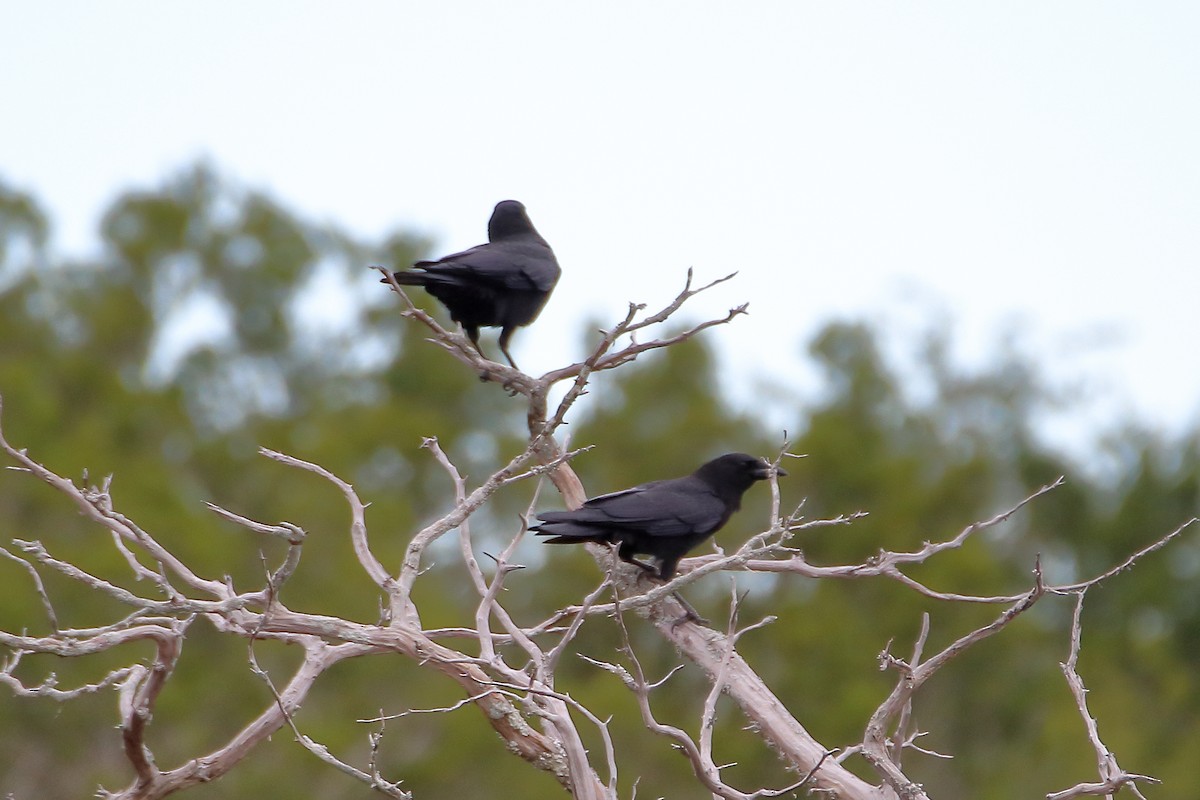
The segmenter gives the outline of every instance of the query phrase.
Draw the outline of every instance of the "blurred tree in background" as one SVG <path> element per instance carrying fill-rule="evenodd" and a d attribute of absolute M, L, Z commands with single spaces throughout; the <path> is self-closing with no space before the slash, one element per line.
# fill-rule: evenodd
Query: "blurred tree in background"
<path fill-rule="evenodd" d="M 349 480 L 369 502 L 375 552 L 389 569 L 398 565 L 412 530 L 454 501 L 444 475 L 418 445 L 434 434 L 464 472 L 485 475 L 522 448 L 525 407 L 425 343 L 367 264 L 404 266 L 425 255 L 425 241 L 402 232 L 374 245 L 298 218 L 276 202 L 197 165 L 155 189 L 120 195 L 102 218 L 103 253 L 94 261 L 60 263 L 49 248 L 49 220 L 35 199 L 0 183 L 0 381 L 6 436 L 60 474 L 115 475 L 112 493 L 126 512 L 192 565 L 240 583 L 261 579 L 263 544 L 206 512 L 207 500 L 263 520 L 287 519 L 309 530 L 304 563 L 283 591 L 290 607 L 374 622 L 380 601 L 367 583 L 340 579 L 358 568 L 345 541 L 346 509 L 329 485 L 259 458 L 260 444 L 318 463 Z M 1106 473 L 1080 470 L 1038 440 L 1036 423 L 1056 397 L 1034 363 L 1015 351 L 974 373 L 952 364 L 944 335 L 932 333 L 913 373 L 901 379 L 878 347 L 882 332 L 859 322 L 829 323 L 808 346 L 825 375 L 820 400 L 782 411 L 794 435 L 784 506 L 804 500 L 808 518 L 869 511 L 853 525 L 805 532 L 799 545 L 816 564 L 860 561 L 881 549 L 910 549 L 984 519 L 1065 473 L 1068 482 L 974 544 L 921 567 L 913 576 L 938 589 L 979 593 L 1021 591 L 1039 552 L 1050 580 L 1061 582 L 1098 572 L 1200 512 L 1200 432 L 1168 441 L 1135 427 L 1098 433 L 1096 448 L 1118 467 Z M 1094 759 L 1057 665 L 1066 658 L 1069 608 L 1047 605 L 965 655 L 918 696 L 915 713 L 927 746 L 956 759 L 911 759 L 912 774 L 936 797 L 1036 797 L 1094 774 Z M 1088 595 L 1081 666 L 1105 740 L 1128 768 L 1164 779 L 1148 797 L 1191 798 L 1200 733 L 1200 540 L 1192 534 Z M 912 642 L 923 610 L 934 613 L 930 647 L 940 647 L 993 615 L 989 608 L 940 605 L 893 582 L 780 580 L 739 575 L 747 618 L 772 613 L 782 620 L 738 648 L 817 739 L 832 747 L 859 741 L 867 718 L 891 687 L 874 659 L 889 640 Z M 782 442 L 755 414 L 734 407 L 722 390 L 721 366 L 702 338 L 598 378 L 572 427 L 572 446 L 597 445 L 574 464 L 592 494 L 687 471 L 728 449 L 772 455 Z M 61 705 L 0 692 L 0 794 L 17 797 L 78 796 L 128 781 L 110 692 Z M 388 730 L 381 767 L 423 798 L 557 796 L 555 781 L 511 757 L 471 710 L 401 720 Z M 149 734 L 160 759 L 186 758 L 229 737 L 269 696 L 246 668 L 246 651 L 196 625 Z M 382 658 L 339 666 L 297 720 L 314 738 L 348 753 L 366 751 L 366 731 L 354 719 L 458 702 L 458 688 L 436 675 Z M 560 668 L 577 698 L 611 722 L 616 740 L 646 742 L 621 752 L 623 795 L 637 776 L 639 797 L 705 798 L 686 762 L 644 731 L 629 693 L 608 673 L 569 659 Z M 116 551 L 98 546 L 86 523 L 45 486 L 12 473 L 0 476 L 0 542 L 54 535 L 58 555 L 100 573 L 119 566 Z M 281 733 L 220 782 L 192 790 L 188 796 L 371 797 L 370 790 L 325 767 Z M 529 565 L 508 608 L 575 603 L 596 578 L 596 564 L 572 548 L 546 552 L 527 541 L 517 559 Z M 782 767 L 732 707 L 717 718 L 730 780 L 785 781 Z M 426 625 L 448 623 L 475 603 L 460 567 L 433 565 L 436 578 L 419 584 Z M 45 616 L 21 566 L 0 558 L 0 628 L 18 632 Z M 52 573 L 44 578 L 64 623 L 79 628 L 111 619 L 112 607 Z M 531 500 L 531 483 L 503 491 L 475 527 L 507 540 Z M 716 541 L 729 550 L 767 523 L 763 498 L 753 496 Z M 686 669 L 655 696 L 665 721 L 704 684 Z M 729 578 L 713 574 L 688 591 L 700 611 L 720 619 Z M 101 659 L 84 664 L 38 661 L 68 684 L 98 679 L 111 664 Z M 603 658 L 618 642 L 612 626 L 585 625 L 574 648 Z M 631 631 L 650 672 L 659 674 L 675 662 L 660 639 Z M 265 647 L 265 659 L 294 664 L 295 655 Z"/>

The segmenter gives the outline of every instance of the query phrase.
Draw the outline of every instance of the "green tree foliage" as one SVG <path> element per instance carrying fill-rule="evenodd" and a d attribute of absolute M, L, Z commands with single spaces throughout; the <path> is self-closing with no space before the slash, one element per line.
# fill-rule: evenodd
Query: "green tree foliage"
<path fill-rule="evenodd" d="M 393 569 L 414 529 L 453 501 L 444 475 L 418 445 L 433 434 L 466 473 L 482 476 L 520 448 L 524 407 L 429 345 L 366 264 L 405 265 L 424 255 L 425 241 L 400 232 L 375 245 L 299 218 L 267 195 L 240 188 L 199 165 L 155 188 L 124 193 L 104 214 L 97 258 L 65 263 L 49 249 L 48 216 L 29 195 L 0 183 L 0 383 L 7 436 L 61 474 L 115 475 L 112 492 L 120 508 L 199 570 L 243 584 L 261 579 L 260 550 L 279 552 L 207 513 L 206 500 L 262 520 L 288 519 L 311 532 L 300 571 L 284 589 L 289 606 L 373 622 L 379 605 L 347 546 L 345 505 L 327 485 L 255 455 L 261 445 L 314 461 L 351 480 L 367 501 L 376 552 Z M 809 346 L 825 377 L 820 400 L 783 412 L 796 420 L 783 501 L 813 518 L 868 511 L 853 525 L 805 531 L 797 542 L 814 563 L 858 562 L 881 549 L 911 549 L 996 513 L 1064 473 L 1069 481 L 1008 524 L 912 572 L 935 589 L 983 594 L 1023 591 L 1038 553 L 1054 581 L 1094 575 L 1200 511 L 1200 435 L 1164 441 L 1132 426 L 1096 443 L 1117 468 L 1099 478 L 1039 443 L 1036 422 L 1057 397 L 1029 359 L 1013 351 L 979 372 L 964 371 L 947 358 L 947 338 L 935 332 L 903 381 L 879 348 L 881 332 L 863 323 L 833 322 Z M 919 695 L 915 714 L 929 748 L 955 754 L 954 762 L 910 755 L 913 774 L 935 797 L 1032 798 L 1094 775 L 1094 762 L 1057 665 L 1066 658 L 1069 607 L 1052 601 L 944 671 Z M 1081 667 L 1102 732 L 1126 768 L 1165 779 L 1154 798 L 1191 798 L 1200 734 L 1200 546 L 1192 535 L 1088 594 Z M 744 620 L 775 613 L 781 621 L 742 640 L 743 654 L 818 739 L 831 747 L 854 742 L 894 677 L 875 670 L 875 655 L 892 639 L 905 651 L 928 610 L 935 648 L 991 618 L 996 608 L 945 604 L 888 581 L 818 581 L 739 575 Z M 734 449 L 772 455 L 782 442 L 723 393 L 721 365 L 701 338 L 597 379 L 572 426 L 572 446 L 595 445 L 575 466 L 592 494 L 687 471 L 714 454 Z M 126 782 L 111 692 L 61 705 L 0 694 L 0 795 L 75 796 Z M 419 798 L 556 796 L 555 782 L 507 754 L 472 709 L 398 720 L 385 740 L 383 772 L 402 777 Z M 246 652 L 197 622 L 151 730 L 159 760 L 187 758 L 228 738 L 268 700 L 267 690 L 246 668 Z M 367 730 L 354 719 L 457 702 L 456 687 L 409 664 L 381 658 L 347 664 L 328 675 L 297 719 L 303 730 L 350 758 L 365 752 Z M 613 676 L 568 658 L 559 679 L 611 726 L 622 748 L 623 796 L 639 776 L 638 797 L 704 798 L 684 761 L 642 729 L 631 697 Z M 43 538 L 52 552 L 99 574 L 123 574 L 118 554 L 49 489 L 12 472 L 0 477 L 0 540 Z M 191 791 L 195 797 L 272 796 L 368 797 L 369 790 L 322 765 L 282 734 L 219 783 Z M 576 600 L 599 578 L 594 562 L 575 547 L 549 550 L 527 541 L 519 554 L 530 567 L 510 583 L 509 610 L 533 615 Z M 731 707 L 718 716 L 719 759 L 738 762 L 729 780 L 785 779 L 776 759 Z M 24 568 L 0 558 L 0 628 L 37 633 L 48 625 Z M 459 570 L 436 565 L 421 589 L 426 624 L 456 623 L 473 604 Z M 77 627 L 106 622 L 117 610 L 66 580 L 45 576 L 62 624 Z M 692 727 L 703 680 L 685 668 L 654 696 L 663 720 Z M 518 484 L 490 506 L 475 532 L 500 542 L 517 530 L 532 490 Z M 27 655 L 20 674 L 36 683 L 55 670 L 65 686 L 99 678 L 113 663 L 52 663 Z M 766 522 L 766 492 L 756 490 L 716 543 L 731 549 Z M 704 613 L 721 620 L 730 591 L 728 576 L 711 576 L 687 591 Z M 611 623 L 586 624 L 576 649 L 608 659 L 619 639 Z M 633 628 L 634 644 L 652 676 L 676 663 L 660 639 Z M 263 643 L 264 667 L 294 664 L 295 655 Z M 558 504 L 546 489 L 538 507 Z"/>

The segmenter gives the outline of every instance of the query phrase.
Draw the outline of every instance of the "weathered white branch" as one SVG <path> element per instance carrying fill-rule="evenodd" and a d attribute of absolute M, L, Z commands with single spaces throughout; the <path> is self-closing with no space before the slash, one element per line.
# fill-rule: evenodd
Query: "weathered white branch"
<path fill-rule="evenodd" d="M 467 515 L 459 524 L 460 552 L 472 582 L 481 599 L 476 609 L 476 629 L 481 652 L 479 661 L 500 674 L 512 685 L 530 692 L 530 710 L 544 721 L 547 733 L 565 756 L 572 792 L 576 797 L 603 800 L 610 792 L 605 790 L 590 765 L 586 748 L 570 715 L 567 700 L 553 691 L 552 675 L 547 677 L 546 656 L 533 640 L 525 635 L 496 598 L 506 574 L 507 557 L 519 541 L 524 531 L 523 525 L 498 561 L 498 571 L 490 585 L 475 559 Z M 540 678 L 532 679 L 524 672 L 508 666 L 496 653 L 489 621 L 492 616 L 496 617 L 507 632 L 528 654 Z M 456 507 L 461 508 L 468 502 L 464 478 L 435 440 L 429 439 L 424 443 L 450 477 L 454 488 Z M 489 479 L 496 489 L 504 483 Z"/>
<path fill-rule="evenodd" d="M 731 613 L 731 631 L 726 640 L 727 648 L 723 654 L 719 674 L 713 677 L 714 685 L 706 700 L 701 719 L 702 744 L 698 745 L 687 732 L 675 726 L 659 722 L 653 712 L 650 702 L 650 692 L 674 674 L 678 667 L 658 682 L 652 683 L 647 681 L 641 664 L 633 648 L 622 609 L 618 606 L 616 618 L 622 638 L 621 650 L 630 661 L 631 669 L 581 655 L 583 659 L 619 677 L 635 696 L 644 725 L 652 732 L 672 740 L 692 765 L 694 773 L 703 786 L 715 796 L 729 800 L 756 800 L 761 797 L 775 797 L 792 793 L 809 782 L 816 773 L 811 772 L 799 781 L 781 789 L 762 789 L 749 793 L 742 792 L 721 780 L 721 769 L 712 758 L 711 743 L 711 730 L 714 719 L 716 698 L 725 686 L 726 670 L 734 660 L 736 639 L 743 633 L 756 629 L 769 622 L 770 618 L 740 631 L 734 630 L 736 618 L 736 604 Z M 825 760 L 822 756 L 817 765 Z"/>
<path fill-rule="evenodd" d="M 73 482 L 57 475 L 28 456 L 26 450 L 13 447 L 6 439 L 0 426 L 0 448 L 24 470 L 42 480 L 68 497 L 77 507 L 83 515 L 108 529 L 125 541 L 139 546 L 153 559 L 181 578 L 188 585 L 197 590 L 222 598 L 227 596 L 226 587 L 220 582 L 201 579 L 148 534 L 122 515 L 114 512 L 106 483 L 103 489 L 91 488 L 83 490 L 75 486 Z M 0 413 L 4 407 L 0 399 Z"/>
<path fill-rule="evenodd" d="M 29 574 L 34 585 L 34 589 L 37 594 L 53 630 L 57 631 L 59 627 L 56 613 L 43 584 L 41 577 L 36 568 L 26 560 L 12 553 L 0 545 L 0 554 L 9 559 L 21 565 Z"/>
<path fill-rule="evenodd" d="M 264 602 L 266 598 L 266 592 L 235 594 L 226 589 L 227 599 L 219 601 L 182 598 L 171 600 L 156 600 L 145 598 L 88 573 L 71 564 L 55 558 L 49 554 L 41 542 L 16 539 L 14 543 L 37 561 L 48 566 L 96 591 L 106 594 L 123 603 L 136 607 L 141 611 L 173 616 L 178 613 L 217 614 Z"/>
<path fill-rule="evenodd" d="M 1142 797 L 1135 784 L 1139 781 L 1154 784 L 1161 782 L 1157 779 L 1149 776 L 1126 772 L 1120 768 L 1115 757 L 1102 742 L 1099 735 L 1097 722 L 1089 711 L 1086 698 L 1087 690 L 1077 670 L 1082 636 L 1082 625 L 1081 618 L 1085 594 L 1090 586 L 1086 585 L 1078 590 L 1072 619 L 1070 650 L 1068 660 L 1060 665 L 1085 727 L 1088 739 L 1096 754 L 1098 770 L 1101 781 L 1097 783 L 1081 783 L 1063 791 L 1047 794 L 1047 800 L 1065 800 L 1085 796 L 1112 795 L 1127 784 L 1137 796 Z M 1114 573 L 1110 572 L 1094 580 L 1091 585 Z M 1132 563 L 1131 559 L 1121 565 L 1121 570 Z M 1167 540 L 1160 540 L 1159 546 Z"/>
<path fill-rule="evenodd" d="M 396 582 L 396 602 L 404 613 L 394 615 L 396 619 L 403 619 L 407 615 L 411 616 L 411 590 L 420 570 L 421 558 L 426 548 L 443 535 L 460 525 L 485 503 L 498 488 L 532 458 L 532 451 L 528 448 L 510 460 L 507 465 L 491 475 L 485 482 L 456 504 L 453 510 L 420 531 L 414 536 L 407 547 L 400 572 Z M 422 446 L 434 453 L 435 459 L 440 451 L 436 437 L 427 437 Z"/>
<path fill-rule="evenodd" d="M 1186 529 L 1200 520 L 1200 518 L 1191 518 L 1169 533 L 1149 545 L 1134 552 L 1120 563 L 1101 574 L 1081 582 L 1069 585 L 1053 587 L 1053 592 L 1060 594 L 1077 593 L 1100 583 L 1128 569 L 1143 557 L 1158 550 L 1183 533 Z"/>
<path fill-rule="evenodd" d="M 952 538 L 940 541 L 926 541 L 919 550 L 904 552 L 882 551 L 864 563 L 830 566 L 819 566 L 808 563 L 802 555 L 777 543 L 757 549 L 743 547 L 731 556 L 706 555 L 683 560 L 681 569 L 696 564 L 695 570 L 712 571 L 712 563 L 717 562 L 715 569 L 745 569 L 749 571 L 794 574 L 812 578 L 860 579 L 880 576 L 895 580 L 930 598 L 947 601 L 1004 604 L 1016 603 L 1024 595 L 980 596 L 939 592 L 929 589 L 900 571 L 902 565 L 919 564 L 944 551 L 962 547 L 971 536 L 1005 522 L 1013 515 L 1034 500 L 1061 485 L 1065 479 L 1061 478 L 1038 489 L 1008 509 L 986 520 L 972 523 Z M 859 513 L 830 520 L 815 521 L 796 526 L 790 530 L 804 529 L 818 522 L 825 524 L 846 524 L 863 515 Z M 786 558 L 772 559 L 760 557 L 774 553 L 795 553 Z M 1150 546 L 1148 553 L 1166 541 Z M 1135 554 L 1127 563 L 1131 563 L 1141 554 Z M 1055 587 L 1066 591 L 1072 587 Z"/>
<path fill-rule="evenodd" d="M 336 757 L 326 747 L 299 731 L 293 715 L 298 706 L 293 708 L 277 689 L 269 674 L 259 665 L 251 642 L 249 657 L 252 673 L 261 679 L 269 688 L 284 721 L 291 730 L 296 741 L 323 762 L 360 781 L 384 795 L 402 800 L 412 800 L 411 794 L 402 790 L 398 782 L 385 781 L 375 767 L 374 757 L 379 741 L 372 738 L 372 759 L 369 772 L 363 771 Z M 352 655 L 360 655 L 363 651 L 360 645 L 345 645 L 329 648 L 318 639 L 307 637 L 301 640 L 306 649 L 305 663 L 319 663 L 325 654 L 324 650 L 328 648 L 336 652 L 340 649 Z M 320 673 L 311 670 L 306 677 L 311 677 L 310 687 Z"/>
<path fill-rule="evenodd" d="M 321 466 L 260 446 L 259 451 L 262 455 L 284 464 L 311 472 L 327 480 L 340 490 L 351 511 L 351 524 L 350 533 L 351 543 L 358 561 L 371 579 L 384 591 L 392 595 L 395 591 L 395 583 L 387 571 L 375 557 L 369 545 L 365 520 L 365 507 L 352 486 Z"/>
<path fill-rule="evenodd" d="M 912 709 L 912 699 L 910 695 L 902 707 L 894 730 L 892 746 L 890 757 L 897 767 L 901 765 L 903 750 L 906 746 L 911 746 L 917 735 L 915 731 L 911 736 L 906 733 L 910 721 Z M 913 653 L 909 662 L 914 667 L 920 664 L 930 630 L 930 616 L 926 611 L 922 616 L 921 628 L 913 648 Z"/>
<path fill-rule="evenodd" d="M 74 699 L 87 694 L 94 694 L 118 684 L 125 680 L 133 670 L 144 669 L 140 665 L 115 669 L 98 682 L 86 684 L 67 690 L 58 688 L 58 678 L 52 672 L 40 685 L 28 686 L 11 674 L 19 662 L 23 651 L 17 650 L 0 668 L 0 682 L 8 686 L 15 695 L 25 697 L 44 697 L 62 702 Z"/>
<path fill-rule="evenodd" d="M 916 691 L 934 674 L 948 662 L 971 646 L 997 633 L 1035 604 L 1046 592 L 1039 563 L 1034 569 L 1035 585 L 1018 601 L 993 621 L 959 638 L 928 660 L 918 665 L 911 665 L 893 657 L 886 651 L 880 655 L 881 668 L 892 667 L 900 672 L 901 677 L 893 691 L 877 709 L 868 723 L 863 743 L 863 756 L 902 800 L 928 800 L 923 788 L 909 779 L 889 755 L 887 744 L 887 730 L 890 722 L 900 717 Z"/>
<path fill-rule="evenodd" d="M 228 772 L 250 753 L 255 746 L 280 729 L 285 723 L 287 716 L 297 712 L 320 675 L 340 660 L 372 651 L 360 646 L 329 646 L 309 641 L 306 645 L 306 658 L 289 683 L 260 715 L 220 748 L 204 756 L 191 760 L 179 768 L 155 774 L 148 785 L 134 784 L 116 793 L 104 795 L 113 800 L 157 800 L 195 784 L 215 780 Z"/>
<path fill-rule="evenodd" d="M 761 737 L 770 744 L 785 762 L 800 773 L 812 773 L 809 785 L 841 800 L 872 800 L 882 797 L 877 789 L 828 758 L 829 751 L 815 740 L 736 651 L 730 652 L 722 634 L 692 622 L 679 622 L 681 609 L 671 609 L 669 599 L 658 605 L 647 607 L 646 613 L 661 635 L 673 643 L 687 659 L 698 665 L 713 681 L 723 668 L 726 675 L 726 692 L 736 703 Z"/>

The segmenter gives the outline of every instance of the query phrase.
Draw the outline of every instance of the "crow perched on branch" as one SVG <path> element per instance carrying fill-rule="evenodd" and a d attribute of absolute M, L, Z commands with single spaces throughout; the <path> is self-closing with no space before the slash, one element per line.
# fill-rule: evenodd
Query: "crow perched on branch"
<path fill-rule="evenodd" d="M 506 348 L 515 328 L 533 323 L 547 301 L 560 276 L 561 270 L 550 247 L 533 226 L 522 203 L 505 199 L 496 205 L 488 225 L 488 243 L 432 261 L 417 262 L 412 270 L 393 273 L 394 280 L 401 285 L 420 285 L 445 305 L 454 321 L 461 324 L 480 355 L 484 355 L 478 343 L 479 327 L 502 327 L 498 345 L 511 366 L 518 368 Z"/>
<path fill-rule="evenodd" d="M 763 460 L 744 453 L 730 453 L 708 462 L 686 477 L 651 482 L 587 500 L 581 508 L 572 511 L 544 512 L 538 515 L 539 524 L 529 528 L 539 535 L 550 536 L 544 543 L 557 544 L 590 542 L 618 544 L 618 557 L 654 574 L 653 566 L 634 558 L 634 554 L 647 554 L 660 560 L 657 577 L 665 581 L 674 575 L 678 562 L 686 553 L 721 528 L 739 507 L 742 495 L 755 482 L 769 477 L 773 468 Z M 777 469 L 778 475 L 787 475 L 783 469 Z"/>

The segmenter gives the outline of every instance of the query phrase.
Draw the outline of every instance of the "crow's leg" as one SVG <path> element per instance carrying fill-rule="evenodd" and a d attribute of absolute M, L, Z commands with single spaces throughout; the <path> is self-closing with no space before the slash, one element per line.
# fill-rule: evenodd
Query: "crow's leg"
<path fill-rule="evenodd" d="M 480 346 L 479 341 L 480 332 L 478 326 L 474 325 L 464 325 L 463 328 L 474 347 L 481 357 L 487 358 L 486 354 L 484 354 Z"/>
<path fill-rule="evenodd" d="M 499 338 L 499 346 L 503 354 L 511 366 L 515 369 L 520 370 L 511 356 L 508 350 L 508 343 L 516 328 L 508 325 L 502 328 Z"/>
<path fill-rule="evenodd" d="M 658 574 L 658 578 L 664 582 L 669 581 L 674 575 L 681 556 L 679 555 L 663 557 L 660 563 Z"/>
<path fill-rule="evenodd" d="M 634 558 L 634 554 L 633 543 L 629 541 L 621 541 L 618 548 L 617 554 L 620 560 L 633 565 L 648 573 L 655 574 L 655 569 L 653 566 Z"/>
<path fill-rule="evenodd" d="M 689 621 L 696 622 L 700 624 L 708 624 L 708 619 L 701 617 L 698 613 L 682 596 L 678 591 L 673 591 L 672 595 L 675 599 L 685 610 L 684 616 L 674 622 L 673 626 Z M 675 574 L 680 556 L 664 557 L 660 565 L 657 577 L 664 582 L 668 582 Z"/>
<path fill-rule="evenodd" d="M 685 622 L 695 622 L 702 625 L 707 625 L 709 620 L 701 616 L 689 602 L 685 600 L 681 594 L 677 591 L 672 591 L 672 596 L 684 609 L 684 615 L 672 623 L 672 627 L 676 626 Z"/>
<path fill-rule="evenodd" d="M 618 552 L 622 560 L 634 564 L 649 573 L 663 583 L 667 583 L 673 577 L 679 560 L 679 556 L 663 558 L 657 570 L 652 566 L 633 558 L 632 544 L 623 542 Z M 684 615 L 673 622 L 672 627 L 686 622 L 695 622 L 703 625 L 708 623 L 678 591 L 672 591 L 672 596 L 684 609 Z"/>
<path fill-rule="evenodd" d="M 488 356 L 483 352 L 479 342 L 480 331 L 478 326 L 474 325 L 464 325 L 463 327 L 478 354 L 485 359 L 490 360 Z M 480 373 L 479 377 L 482 382 L 486 382 L 491 379 L 491 375 L 489 371 L 485 369 Z"/>

